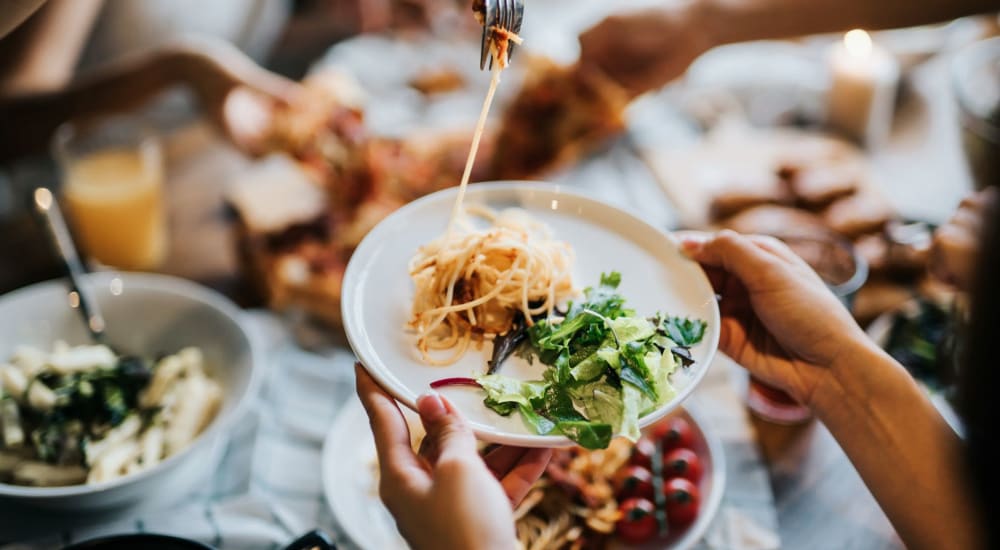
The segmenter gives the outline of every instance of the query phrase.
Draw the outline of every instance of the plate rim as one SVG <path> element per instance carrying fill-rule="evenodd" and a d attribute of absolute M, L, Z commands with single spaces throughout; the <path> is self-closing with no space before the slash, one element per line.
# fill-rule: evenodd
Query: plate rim
<path fill-rule="evenodd" d="M 393 220 L 401 218 L 427 204 L 458 192 L 458 187 L 450 187 L 424 196 L 407 204 L 393 212 L 374 227 L 356 248 L 347 266 L 342 282 L 341 315 L 349 346 L 366 372 L 397 401 L 416 412 L 416 400 L 405 397 L 376 370 L 367 364 L 378 357 L 369 352 L 370 344 L 364 347 L 357 345 L 368 338 L 361 336 L 366 330 L 351 323 L 356 305 L 358 280 L 367 265 L 367 260 L 385 239 L 380 237 Z M 466 198 L 499 191 L 511 193 L 542 193 L 553 198 L 568 196 L 598 208 L 606 208 L 627 219 L 629 223 L 641 226 L 653 236 L 659 237 L 677 253 L 682 254 L 677 243 L 671 235 L 620 207 L 583 193 L 566 190 L 563 185 L 536 181 L 514 180 L 499 180 L 472 184 L 466 193 Z M 711 299 L 709 323 L 714 323 L 704 360 L 699 363 L 701 367 L 693 375 L 688 385 L 677 393 L 672 401 L 639 418 L 639 427 L 643 428 L 656 422 L 681 406 L 702 382 L 716 355 L 721 333 L 721 317 L 717 300 Z M 469 424 L 478 439 L 490 442 L 527 447 L 561 448 L 575 446 L 573 441 L 562 435 L 521 434 L 508 432 L 470 420 Z M 711 284 L 703 268 L 699 266 L 696 276 L 715 297 Z"/>

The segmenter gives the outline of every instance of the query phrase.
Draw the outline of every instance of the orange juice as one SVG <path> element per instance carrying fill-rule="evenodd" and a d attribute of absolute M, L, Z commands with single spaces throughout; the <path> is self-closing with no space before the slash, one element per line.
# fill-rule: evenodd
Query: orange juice
<path fill-rule="evenodd" d="M 166 222 L 162 193 L 163 165 L 158 144 L 146 142 L 135 148 L 111 148 L 92 152 L 72 159 L 64 165 L 64 194 L 69 207 L 77 237 L 85 252 L 102 263 L 121 269 L 141 270 L 154 268 L 164 261 L 167 250 Z"/>

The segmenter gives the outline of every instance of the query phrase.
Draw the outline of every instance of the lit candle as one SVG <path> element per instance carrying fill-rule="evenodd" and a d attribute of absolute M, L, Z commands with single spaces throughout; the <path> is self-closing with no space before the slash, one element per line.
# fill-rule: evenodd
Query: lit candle
<path fill-rule="evenodd" d="M 892 121 L 899 75 L 899 65 L 893 56 L 886 50 L 873 43 L 869 33 L 856 29 L 845 34 L 843 41 L 834 45 L 830 53 L 831 88 L 829 92 L 827 118 L 831 127 L 864 144 L 877 147 L 888 137 Z"/>

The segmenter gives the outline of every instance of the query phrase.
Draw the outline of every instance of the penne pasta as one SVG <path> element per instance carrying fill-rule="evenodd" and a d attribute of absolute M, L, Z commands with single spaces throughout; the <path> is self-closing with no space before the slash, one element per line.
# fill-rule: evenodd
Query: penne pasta
<path fill-rule="evenodd" d="M 159 463 L 164 452 L 164 429 L 160 426 L 152 426 L 145 431 L 142 437 L 142 450 L 140 458 L 140 463 L 143 468 L 148 468 L 154 466 Z"/>
<path fill-rule="evenodd" d="M 221 392 L 217 385 L 203 377 L 191 377 L 178 384 L 177 391 L 184 395 L 177 402 L 171 416 L 166 419 L 166 428 L 165 439 L 167 451 L 171 454 L 188 445 L 201 431 L 215 414 L 221 397 Z"/>
<path fill-rule="evenodd" d="M 12 473 L 17 464 L 23 460 L 23 458 L 17 454 L 0 450 L 0 479 L 1 479 Z"/>
<path fill-rule="evenodd" d="M 177 355 L 172 355 L 161 360 L 155 367 L 153 378 L 148 389 L 142 397 L 142 405 L 145 407 L 153 407 L 161 404 L 164 396 L 174 381 L 182 375 L 184 370 L 184 363 Z"/>
<path fill-rule="evenodd" d="M 188 446 L 214 418 L 222 401 L 221 387 L 207 376 L 202 351 L 191 346 L 161 359 L 155 365 L 139 357 L 117 357 L 111 349 L 102 345 L 70 346 L 64 342 L 56 342 L 51 353 L 27 346 L 18 347 L 7 362 L 0 362 L 0 483 L 11 482 L 24 485 L 49 486 L 107 482 L 151 468 Z"/>
<path fill-rule="evenodd" d="M 49 486 L 63 486 L 83 483 L 87 478 L 87 470 L 81 466 L 69 466 L 53 465 L 36 461 L 21 461 L 14 468 L 12 474 L 14 482 L 19 484 L 44 487 Z"/>
<path fill-rule="evenodd" d="M 46 412 L 50 411 L 55 407 L 56 401 L 56 396 L 54 392 L 39 380 L 35 379 L 29 385 L 27 401 L 31 408 L 37 411 Z"/>
<path fill-rule="evenodd" d="M 28 346 L 17 346 L 10 360 L 11 364 L 17 367 L 26 377 L 33 377 L 43 370 L 48 359 L 48 355 L 43 350 Z"/>
<path fill-rule="evenodd" d="M 3 438 L 2 440 L 5 447 L 11 449 L 20 447 L 25 441 L 24 433 L 21 424 L 20 412 L 16 403 L 11 399 L 3 397 L 0 401 L 0 432 Z"/>
<path fill-rule="evenodd" d="M 113 429 L 102 439 L 88 443 L 85 448 L 85 453 L 86 463 L 92 466 L 97 463 L 101 459 L 103 455 L 124 442 L 137 436 L 142 426 L 141 419 L 136 415 L 129 415 L 120 425 Z"/>
<path fill-rule="evenodd" d="M 106 346 L 98 345 L 94 346 L 79 346 L 52 353 L 48 359 L 48 365 L 57 373 L 66 374 L 112 368 L 117 362 L 117 358 L 112 350 Z"/>
<path fill-rule="evenodd" d="M 0 384 L 6 394 L 18 400 L 22 399 L 28 388 L 28 379 L 20 370 L 9 364 L 0 364 Z"/>
<path fill-rule="evenodd" d="M 87 479 L 87 483 L 100 483 L 112 480 L 125 474 L 127 465 L 138 457 L 140 448 L 137 440 L 134 437 L 117 443 L 102 454 L 95 464 L 92 464 Z"/>

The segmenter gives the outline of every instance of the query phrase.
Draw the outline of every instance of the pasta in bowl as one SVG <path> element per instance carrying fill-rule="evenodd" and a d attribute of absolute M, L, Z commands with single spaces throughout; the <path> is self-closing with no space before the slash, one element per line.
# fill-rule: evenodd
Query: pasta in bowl
<path fill-rule="evenodd" d="M 17 347 L 7 363 L 0 362 L 0 481 L 27 486 L 58 486 L 105 482 L 152 468 L 168 457 L 185 449 L 213 419 L 221 401 L 221 388 L 206 372 L 203 354 L 198 347 L 189 347 L 155 360 L 132 356 L 118 356 L 106 345 L 69 346 L 65 341 L 57 341 L 50 353 L 28 345 Z"/>
<path fill-rule="evenodd" d="M 88 281 L 107 321 L 107 346 L 91 343 L 77 313 L 67 306 L 67 289 L 61 281 L 42 282 L 0 297 L 0 503 L 68 510 L 95 510 L 175 501 L 206 479 L 225 432 L 256 392 L 260 362 L 253 342 L 240 320 L 241 313 L 230 301 L 194 283 L 161 275 L 126 273 L 89 274 Z"/>

